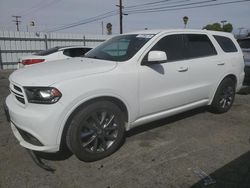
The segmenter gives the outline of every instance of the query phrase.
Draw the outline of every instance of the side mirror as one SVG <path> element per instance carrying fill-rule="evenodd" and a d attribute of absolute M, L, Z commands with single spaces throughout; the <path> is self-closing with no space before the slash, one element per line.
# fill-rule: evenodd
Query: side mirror
<path fill-rule="evenodd" d="M 163 63 L 167 61 L 167 56 L 165 52 L 163 51 L 150 51 L 148 55 L 148 62 Z"/>

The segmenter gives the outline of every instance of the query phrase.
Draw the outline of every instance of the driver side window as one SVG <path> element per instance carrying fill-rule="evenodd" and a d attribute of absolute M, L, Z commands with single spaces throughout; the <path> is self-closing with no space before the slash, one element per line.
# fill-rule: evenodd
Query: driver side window
<path fill-rule="evenodd" d="M 168 62 L 181 60 L 185 59 L 184 54 L 183 45 L 184 47 L 183 36 L 182 34 L 177 34 L 175 35 L 169 35 L 161 39 L 154 45 L 150 51 L 155 51 L 155 50 L 159 51 L 163 51 L 166 52 L 167 56 Z M 147 54 L 144 59 L 145 61 L 148 56 Z"/>

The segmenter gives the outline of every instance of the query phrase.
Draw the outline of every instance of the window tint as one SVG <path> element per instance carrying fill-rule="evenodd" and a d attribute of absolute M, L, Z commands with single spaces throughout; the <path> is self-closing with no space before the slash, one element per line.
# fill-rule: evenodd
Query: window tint
<path fill-rule="evenodd" d="M 250 38 L 246 39 L 244 39 L 238 40 L 238 42 L 241 48 L 250 48 Z"/>
<path fill-rule="evenodd" d="M 237 52 L 237 48 L 236 47 L 231 39 L 223 36 L 220 36 L 214 35 L 214 37 L 219 44 L 221 48 L 222 48 L 224 52 Z"/>
<path fill-rule="evenodd" d="M 69 49 L 65 49 L 63 52 L 64 55 L 71 57 L 78 57 L 85 56 L 83 55 L 91 49 L 92 48 L 73 48 Z"/>
<path fill-rule="evenodd" d="M 168 61 L 175 61 L 184 59 L 183 41 L 183 35 L 179 34 L 177 35 L 170 35 L 163 38 L 151 49 L 151 51 L 156 50 L 162 51 L 166 52 Z"/>
<path fill-rule="evenodd" d="M 187 59 L 192 58 L 204 57 L 207 56 L 216 55 L 217 53 L 213 45 L 207 35 L 201 34 L 185 34 L 185 46 L 186 50 L 185 51 L 185 57 L 186 55 Z"/>

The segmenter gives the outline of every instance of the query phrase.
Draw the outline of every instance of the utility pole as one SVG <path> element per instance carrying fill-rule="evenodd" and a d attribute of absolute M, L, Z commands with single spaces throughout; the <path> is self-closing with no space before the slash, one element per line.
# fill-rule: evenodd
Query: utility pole
<path fill-rule="evenodd" d="M 123 7 L 122 4 L 122 0 L 119 0 L 119 5 L 115 5 L 118 7 L 119 7 L 119 11 L 120 25 L 120 34 L 124 33 L 123 32 L 123 9 L 122 11 Z"/>
<path fill-rule="evenodd" d="M 15 18 L 16 19 L 12 21 L 15 22 L 17 30 L 18 32 L 19 30 L 19 25 L 21 21 L 18 19 L 22 17 L 21 16 L 11 16 Z"/>

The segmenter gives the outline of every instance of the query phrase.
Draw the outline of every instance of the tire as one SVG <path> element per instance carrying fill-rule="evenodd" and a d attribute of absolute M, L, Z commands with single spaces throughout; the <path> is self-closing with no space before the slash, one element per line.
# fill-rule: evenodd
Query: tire
<path fill-rule="evenodd" d="M 117 106 L 111 102 L 107 101 L 97 101 L 99 102 L 92 103 L 83 108 L 79 110 L 73 118 L 68 129 L 66 137 L 67 144 L 71 151 L 75 154 L 77 158 L 83 161 L 88 162 L 95 161 L 106 157 L 110 155 L 116 151 L 122 144 L 124 140 L 125 136 L 125 121 L 121 109 Z"/>
<path fill-rule="evenodd" d="M 224 113 L 228 111 L 231 107 L 234 101 L 235 95 L 235 82 L 230 78 L 225 78 L 220 84 L 215 94 L 214 98 L 210 107 L 211 112 L 221 114 L 219 113 Z"/>

